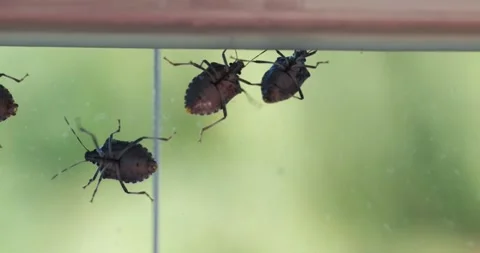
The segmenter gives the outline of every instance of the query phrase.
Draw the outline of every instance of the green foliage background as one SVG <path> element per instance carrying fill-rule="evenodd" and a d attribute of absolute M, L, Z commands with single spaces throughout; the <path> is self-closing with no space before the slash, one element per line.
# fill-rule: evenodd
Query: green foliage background
<path fill-rule="evenodd" d="M 256 107 L 249 103 L 244 95 L 239 95 L 228 106 L 228 119 L 207 132 L 201 145 L 196 142 L 201 127 L 218 119 L 221 114 L 205 117 L 193 116 L 184 112 L 183 99 L 186 87 L 199 70 L 189 66 L 174 67 L 162 61 L 162 136 L 169 135 L 175 127 L 178 134 L 161 148 L 161 232 L 161 251 L 165 253 L 252 253 L 294 253 L 473 252 L 479 249 L 480 215 L 480 117 L 477 112 L 480 107 L 480 53 L 424 53 L 320 52 L 308 59 L 309 64 L 328 59 L 330 64 L 320 66 L 304 86 L 305 101 L 293 99 L 281 103 Z M 84 164 L 50 181 L 53 174 L 83 158 L 84 151 L 63 121 L 63 116 L 82 118 L 82 124 L 102 141 L 115 129 L 117 117 L 122 119 L 122 132 L 116 137 L 127 140 L 152 133 L 153 117 L 152 66 L 153 50 L 107 49 L 0 48 L 0 71 L 20 78 L 27 72 L 31 75 L 20 85 L 6 79 L 0 82 L 11 91 L 19 105 L 18 115 L 0 123 L 0 234 L 0 252 L 113 252 L 117 253 L 152 252 L 152 205 L 145 197 L 125 195 L 117 181 L 103 181 L 93 204 L 89 202 L 94 186 L 81 189 L 95 171 L 93 165 Z M 221 61 L 220 50 L 162 50 L 162 55 L 179 62 L 208 60 Z M 244 69 L 242 77 L 257 83 L 269 65 L 252 64 Z M 140 184 L 126 185 L 132 190 L 152 190 L 150 179 Z M 250 94 L 261 101 L 259 88 L 243 85 Z M 239 50 L 240 58 L 251 58 L 259 52 Z M 267 52 L 260 59 L 276 59 L 276 52 Z M 87 146 L 93 147 L 91 140 L 81 135 Z M 143 141 L 144 146 L 152 148 L 152 141 Z"/>

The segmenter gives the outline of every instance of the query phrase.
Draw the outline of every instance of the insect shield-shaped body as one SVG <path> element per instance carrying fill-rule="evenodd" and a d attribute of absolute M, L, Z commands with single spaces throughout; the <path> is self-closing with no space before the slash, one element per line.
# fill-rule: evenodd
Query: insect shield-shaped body
<path fill-rule="evenodd" d="M 16 115 L 19 106 L 15 101 L 12 95 L 7 88 L 0 84 L 0 122 L 4 121 L 10 117 Z M 19 79 L 10 76 L 3 73 L 0 73 L 0 77 L 5 77 L 10 79 L 18 83 L 22 82 L 28 75 L 27 73 L 23 78 Z"/>
<path fill-rule="evenodd" d="M 15 101 L 12 95 L 7 88 L 0 84 L 0 122 L 4 121 L 10 117 L 15 116 L 17 112 L 19 106 Z M 5 77 L 10 79 L 18 83 L 22 82 L 28 75 L 28 72 L 23 78 L 19 79 L 18 79 L 3 73 L 0 73 L 0 77 Z M 2 147 L 0 144 L 0 148 Z"/>
<path fill-rule="evenodd" d="M 273 64 L 267 72 L 263 75 L 261 84 L 252 84 L 255 85 L 261 86 L 262 97 L 265 103 L 274 103 L 289 99 L 289 98 L 294 97 L 300 100 L 305 99 L 301 88 L 304 83 L 311 75 L 307 68 L 316 69 L 320 63 L 329 63 L 329 61 L 317 62 L 315 66 L 310 65 L 306 65 L 306 58 L 316 53 L 316 50 L 308 52 L 305 50 L 295 50 L 292 56 L 285 57 L 279 50 L 275 50 L 279 55 L 275 62 L 258 60 L 251 62 Z M 295 96 L 298 91 L 299 97 Z"/>
<path fill-rule="evenodd" d="M 152 197 L 144 191 L 136 192 L 131 192 L 126 188 L 125 183 L 136 183 L 145 180 L 157 170 L 157 164 L 149 150 L 141 145 L 140 142 L 145 139 L 156 139 L 164 141 L 170 140 L 172 136 L 167 138 L 145 137 L 141 137 L 133 141 L 124 141 L 113 139 L 114 134 L 119 133 L 121 128 L 119 119 L 118 121 L 118 127 L 116 131 L 110 134 L 109 138 L 105 142 L 102 147 L 99 147 L 97 139 L 95 135 L 84 128 L 80 126 L 79 130 L 91 137 L 95 145 L 95 149 L 91 151 L 87 149 L 66 118 L 65 120 L 81 145 L 85 148 L 86 152 L 84 156 L 84 160 L 76 163 L 58 173 L 52 177 L 52 181 L 60 174 L 81 163 L 90 162 L 97 166 L 96 172 L 86 185 L 83 186 L 84 189 L 99 177 L 98 181 L 90 202 L 92 203 L 100 183 L 104 179 L 111 179 L 119 181 L 120 185 L 126 194 L 137 194 L 146 195 L 149 199 L 153 201 Z"/>
<path fill-rule="evenodd" d="M 204 131 L 212 127 L 222 121 L 226 119 L 227 115 L 226 105 L 236 96 L 242 92 L 246 94 L 250 102 L 256 103 L 240 86 L 240 82 L 252 85 L 251 83 L 239 77 L 243 68 L 246 66 L 243 61 L 236 60 L 235 62 L 228 64 L 225 54 L 226 50 L 223 50 L 222 55 L 224 64 L 203 60 L 200 65 L 191 61 L 187 63 L 175 63 L 164 57 L 165 60 L 174 66 L 191 65 L 203 71 L 200 74 L 194 77 L 188 86 L 184 99 L 185 108 L 188 113 L 196 115 L 209 115 L 217 112 L 223 110 L 223 117 L 213 123 L 202 128 L 200 133 L 199 142 L 201 142 Z M 204 63 L 207 67 L 203 67 Z"/>

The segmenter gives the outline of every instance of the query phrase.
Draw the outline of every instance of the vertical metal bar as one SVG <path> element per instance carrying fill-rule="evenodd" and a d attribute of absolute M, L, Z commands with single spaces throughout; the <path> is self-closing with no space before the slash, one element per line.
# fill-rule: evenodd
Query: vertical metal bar
<path fill-rule="evenodd" d="M 155 139 L 154 144 L 154 158 L 159 164 L 157 172 L 153 176 L 153 194 L 154 198 L 153 217 L 153 253 L 159 253 L 159 227 L 160 191 L 160 170 L 161 166 L 160 155 L 160 141 Z M 154 71 L 153 69 L 154 77 L 154 82 L 153 89 L 154 93 L 153 114 L 153 118 L 154 122 L 153 127 L 153 133 L 154 137 L 159 137 L 160 127 L 161 113 L 160 102 L 160 92 L 161 87 L 160 74 L 161 68 L 160 53 L 160 49 L 154 49 Z"/>

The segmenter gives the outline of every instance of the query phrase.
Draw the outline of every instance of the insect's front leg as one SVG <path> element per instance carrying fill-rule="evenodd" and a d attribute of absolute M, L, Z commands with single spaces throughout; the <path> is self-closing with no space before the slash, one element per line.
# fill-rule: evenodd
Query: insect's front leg
<path fill-rule="evenodd" d="M 100 156 L 104 156 L 104 154 L 100 147 L 98 143 L 98 141 L 95 135 L 91 132 L 87 130 L 81 125 L 80 120 L 79 118 L 76 118 L 78 128 L 80 129 L 78 130 L 90 136 L 93 141 L 97 152 Z"/>
<path fill-rule="evenodd" d="M 87 184 L 82 187 L 84 189 L 90 185 L 93 181 L 95 181 L 98 175 L 103 169 L 103 167 L 99 166 L 96 171 L 92 178 L 90 179 L 89 180 Z"/>
<path fill-rule="evenodd" d="M 100 184 L 103 179 L 103 174 L 104 170 L 102 169 L 100 170 L 99 168 L 100 174 L 100 176 L 95 189 L 94 190 L 94 191 L 91 198 L 90 202 L 93 203 L 93 200 L 98 190 Z"/>
<path fill-rule="evenodd" d="M 113 152 L 112 151 L 112 145 L 113 135 L 120 132 L 121 130 L 121 123 L 120 119 L 116 120 L 118 121 L 118 126 L 117 130 L 111 133 L 109 137 L 108 144 L 108 155 L 106 156 L 111 157 L 112 157 Z"/>
<path fill-rule="evenodd" d="M 201 60 L 203 61 L 199 64 L 195 63 L 192 61 L 190 61 L 186 63 L 176 63 L 169 60 L 168 58 L 164 57 L 164 61 L 165 60 L 169 63 L 174 66 L 183 66 L 190 65 L 195 67 L 203 71 L 209 75 L 212 80 L 214 80 L 214 76 L 212 76 L 212 74 L 208 72 L 206 68 L 203 67 L 203 63 L 207 65 L 207 67 L 211 67 L 211 64 L 206 60 Z M 212 69 L 214 68 L 209 68 L 214 72 L 215 76 L 216 74 L 215 70 Z"/>
<path fill-rule="evenodd" d="M 175 131 L 168 137 L 150 137 L 144 136 L 137 139 L 131 142 L 122 150 L 118 153 L 118 159 L 124 155 L 124 153 L 128 151 L 128 150 L 142 141 L 146 139 L 159 140 L 165 141 L 169 141 L 176 133 L 176 131 Z"/>

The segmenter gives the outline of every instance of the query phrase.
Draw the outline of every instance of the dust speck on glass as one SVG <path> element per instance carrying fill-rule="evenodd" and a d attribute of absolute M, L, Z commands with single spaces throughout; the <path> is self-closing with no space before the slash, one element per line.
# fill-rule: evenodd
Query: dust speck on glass
<path fill-rule="evenodd" d="M 0 103 L 0 201 L 0 252 L 130 253 L 135 252 L 215 253 L 236 252 L 289 253 L 332 252 L 341 253 L 428 252 L 471 253 L 480 251 L 480 188 L 478 151 L 480 147 L 480 87 L 480 53 L 364 52 L 269 50 L 176 50 L 0 47 L 0 72 L 18 79 L 29 73 L 21 83 L 1 76 Z M 103 180 L 91 204 L 96 181 L 84 189 L 102 165 L 107 179 L 116 176 L 116 161 L 121 166 L 120 174 L 126 173 L 122 180 Z M 144 140 L 128 152 L 121 151 L 142 136 L 168 137 L 177 132 L 171 141 Z M 201 129 L 224 117 L 228 118 L 205 132 L 202 142 L 198 143 Z M 84 162 L 51 179 L 68 166 L 88 158 L 98 166 Z M 126 185 L 128 191 L 141 194 L 126 194 L 120 181 L 144 181 Z M 68 119 L 85 148 L 79 142 L 64 118 Z M 175 68 L 164 57 L 175 63 L 186 63 Z M 149 200 L 142 191 L 148 192 L 155 201 Z"/>

